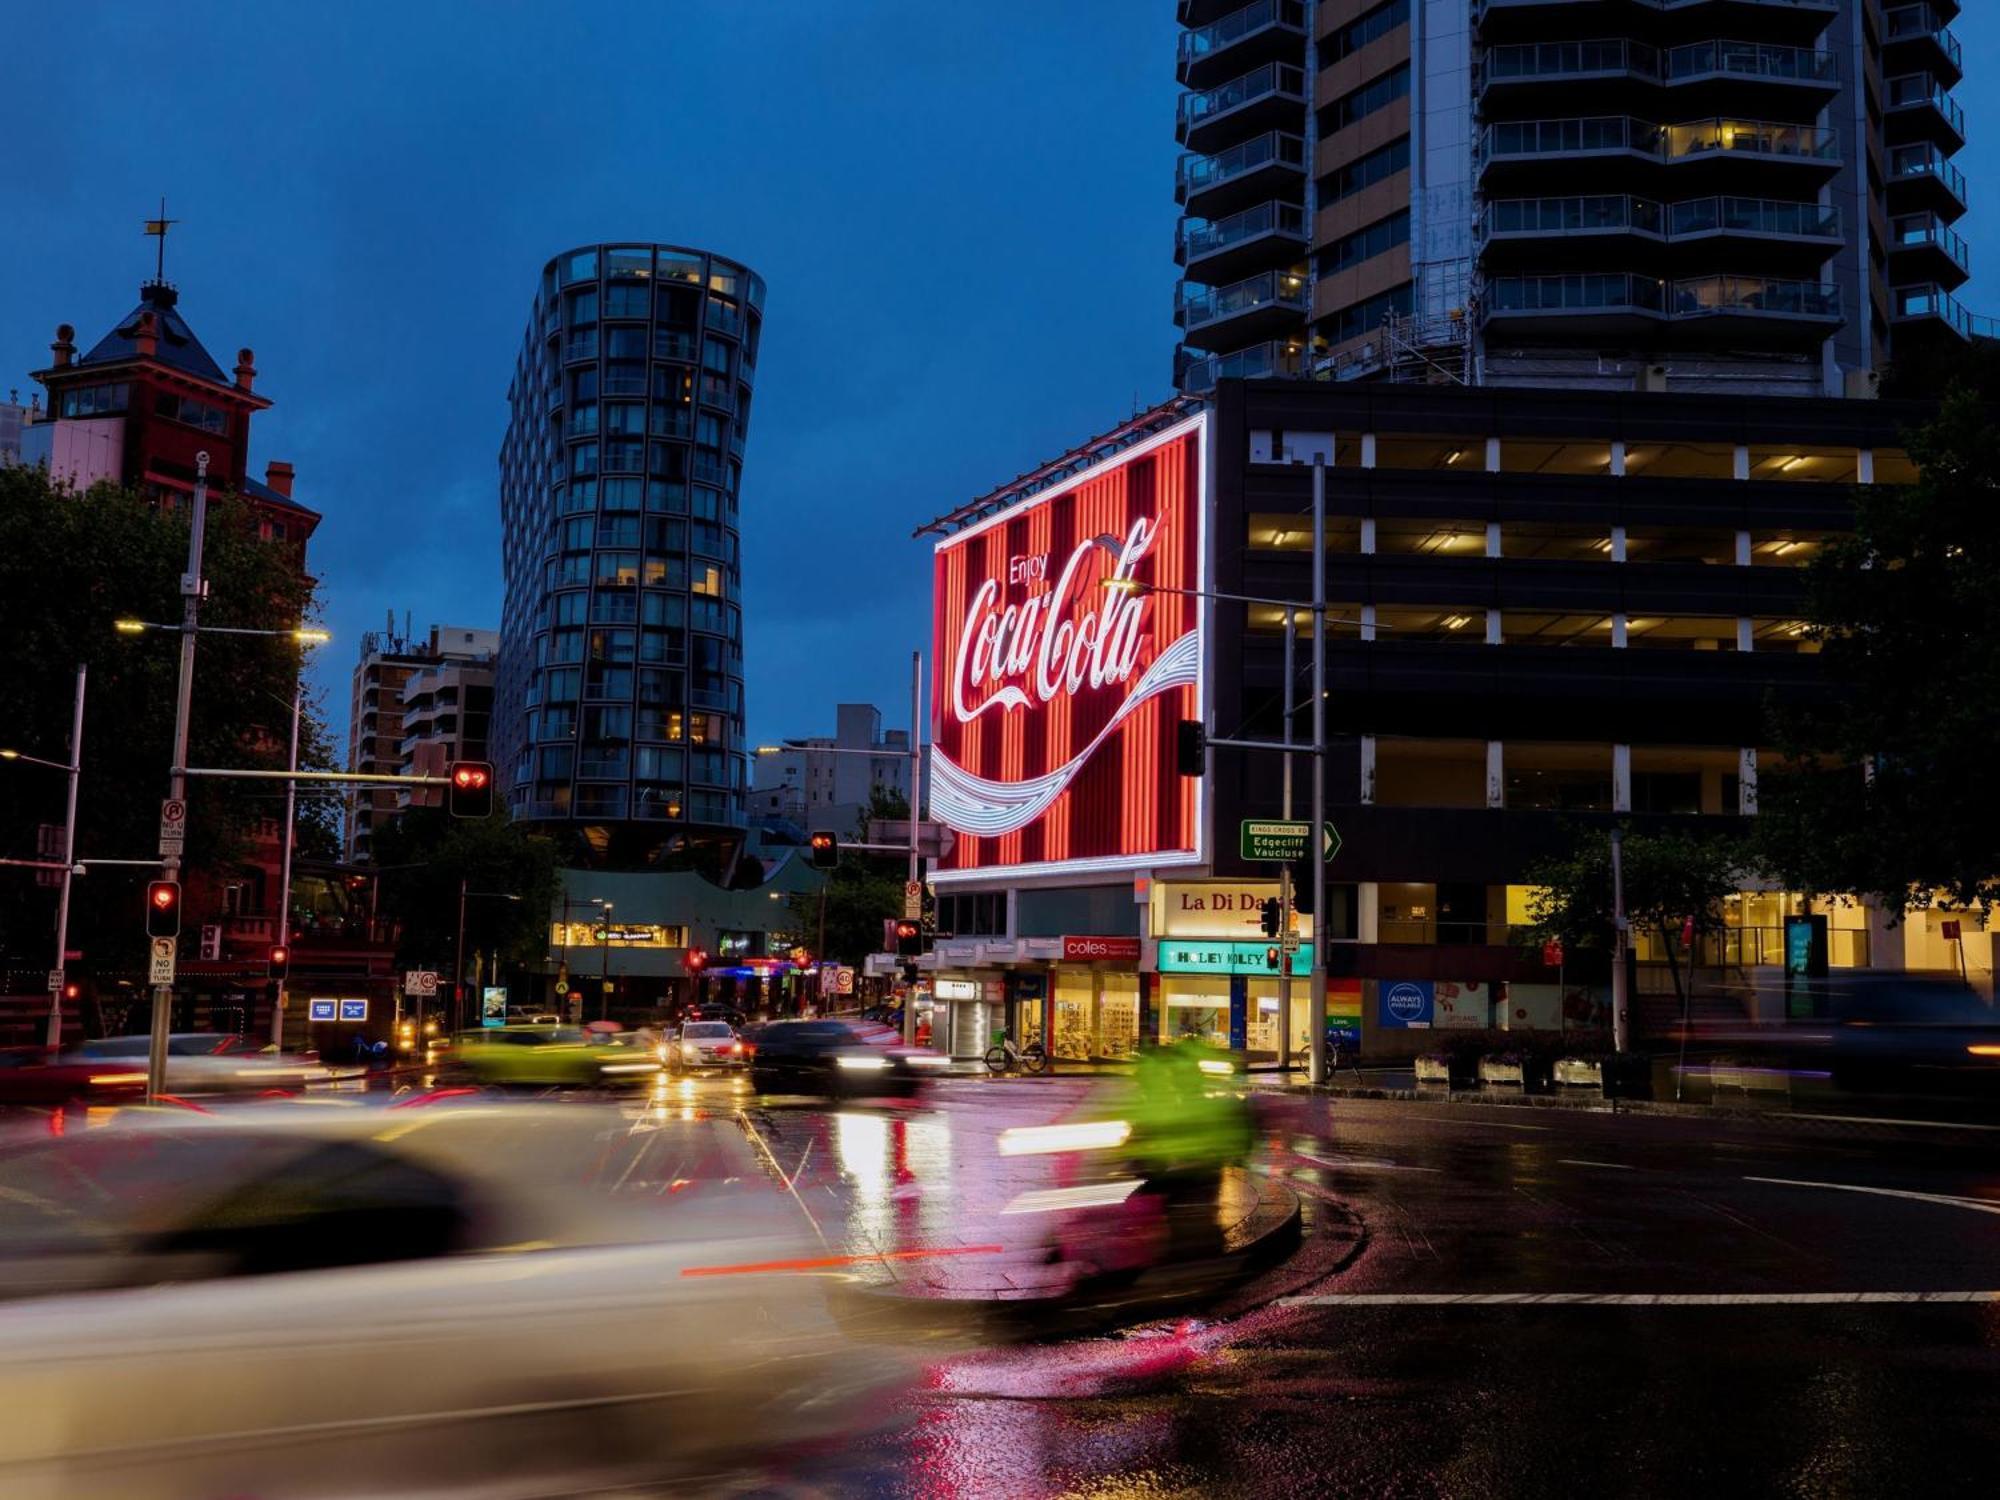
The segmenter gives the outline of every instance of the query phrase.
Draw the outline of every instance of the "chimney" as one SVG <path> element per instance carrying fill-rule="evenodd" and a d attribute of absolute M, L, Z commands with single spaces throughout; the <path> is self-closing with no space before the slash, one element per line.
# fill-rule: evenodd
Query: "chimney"
<path fill-rule="evenodd" d="M 236 387 L 246 392 L 251 392 L 256 374 L 253 351 L 247 347 L 238 350 L 238 361 L 234 368 Z"/>
<path fill-rule="evenodd" d="M 291 462 L 273 460 L 267 463 L 265 481 L 268 487 L 289 500 L 292 495 L 294 476 L 294 466 Z"/>
<path fill-rule="evenodd" d="M 133 335 L 135 353 L 141 357 L 154 357 L 157 352 L 157 325 L 155 315 L 150 309 L 141 313 Z"/>
<path fill-rule="evenodd" d="M 72 363 L 76 350 L 74 342 L 75 331 L 72 325 L 64 323 L 59 325 L 56 331 L 56 339 L 50 347 L 54 356 L 54 366 L 58 368 L 67 367 Z"/>

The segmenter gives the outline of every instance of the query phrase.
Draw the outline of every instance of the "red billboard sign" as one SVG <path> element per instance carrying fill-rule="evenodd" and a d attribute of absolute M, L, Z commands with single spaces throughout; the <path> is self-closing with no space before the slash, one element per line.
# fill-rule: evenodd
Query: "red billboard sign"
<path fill-rule="evenodd" d="M 1139 938 L 1131 936 L 1089 936 L 1065 935 L 1062 940 L 1062 956 L 1064 961 L 1081 962 L 1106 960 L 1135 961 L 1141 956 Z"/>
<path fill-rule="evenodd" d="M 1177 774 L 1174 733 L 1179 719 L 1201 717 L 1206 417 L 1198 415 L 938 543 L 934 566 L 933 712 L 930 792 L 933 815 L 960 835 L 937 875 L 946 882 L 988 872 L 1019 874 L 1153 867 L 1200 860 L 1200 782 Z"/>

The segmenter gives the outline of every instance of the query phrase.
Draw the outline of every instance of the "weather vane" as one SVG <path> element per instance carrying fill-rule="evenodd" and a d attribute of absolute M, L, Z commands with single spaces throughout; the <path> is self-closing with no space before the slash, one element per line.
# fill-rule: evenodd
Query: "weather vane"
<path fill-rule="evenodd" d="M 160 203 L 160 217 L 144 220 L 144 233 L 148 236 L 157 237 L 159 242 L 156 263 L 156 280 L 164 284 L 164 252 L 167 234 L 170 226 L 181 221 L 166 218 L 166 199 L 162 196 Z"/>

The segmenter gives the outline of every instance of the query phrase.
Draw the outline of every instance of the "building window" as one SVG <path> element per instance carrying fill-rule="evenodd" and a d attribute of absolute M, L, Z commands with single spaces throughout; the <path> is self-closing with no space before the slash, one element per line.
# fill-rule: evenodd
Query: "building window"
<path fill-rule="evenodd" d="M 652 289 L 646 284 L 623 283 L 606 286 L 604 306 L 605 317 L 645 319 L 651 316 Z"/>
<path fill-rule="evenodd" d="M 1322 327 L 1323 336 L 1335 344 L 1375 331 L 1388 317 L 1409 316 L 1413 307 L 1413 282 L 1404 284 L 1339 310 Z"/>
<path fill-rule="evenodd" d="M 1333 32 L 1321 41 L 1319 48 L 1320 66 L 1324 68 L 1349 56 L 1410 20 L 1410 0 L 1386 0 Z"/>
<path fill-rule="evenodd" d="M 1410 164 L 1410 138 L 1406 135 L 1360 157 L 1331 173 L 1321 184 L 1323 205 L 1341 201 L 1399 172 L 1407 170 Z"/>
<path fill-rule="evenodd" d="M 130 387 L 124 383 L 118 383 L 69 389 L 61 395 L 60 416 L 64 418 L 84 418 L 126 412 Z"/>
<path fill-rule="evenodd" d="M 228 427 L 227 414 L 219 408 L 198 400 L 168 392 L 161 392 L 156 395 L 154 409 L 156 414 L 218 435 L 226 434 Z"/>
<path fill-rule="evenodd" d="M 1346 270 L 1409 241 L 1411 217 L 1408 210 L 1404 209 L 1342 237 L 1320 253 L 1320 274 L 1325 275 Z"/>
<path fill-rule="evenodd" d="M 1342 96 L 1321 112 L 1322 135 L 1351 126 L 1408 95 L 1410 83 L 1410 66 L 1406 63 L 1387 73 L 1379 76 Z"/>

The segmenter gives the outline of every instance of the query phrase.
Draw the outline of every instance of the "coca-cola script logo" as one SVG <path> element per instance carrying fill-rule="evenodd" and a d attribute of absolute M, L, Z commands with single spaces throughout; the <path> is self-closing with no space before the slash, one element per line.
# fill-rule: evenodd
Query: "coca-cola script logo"
<path fill-rule="evenodd" d="M 935 701 L 930 793 L 935 815 L 962 835 L 946 872 L 982 867 L 1054 868 L 1080 859 L 1136 865 L 1194 857 L 1197 791 L 1174 777 L 1173 720 L 1199 711 L 1203 417 L 1196 417 L 939 544 L 936 583 Z"/>

